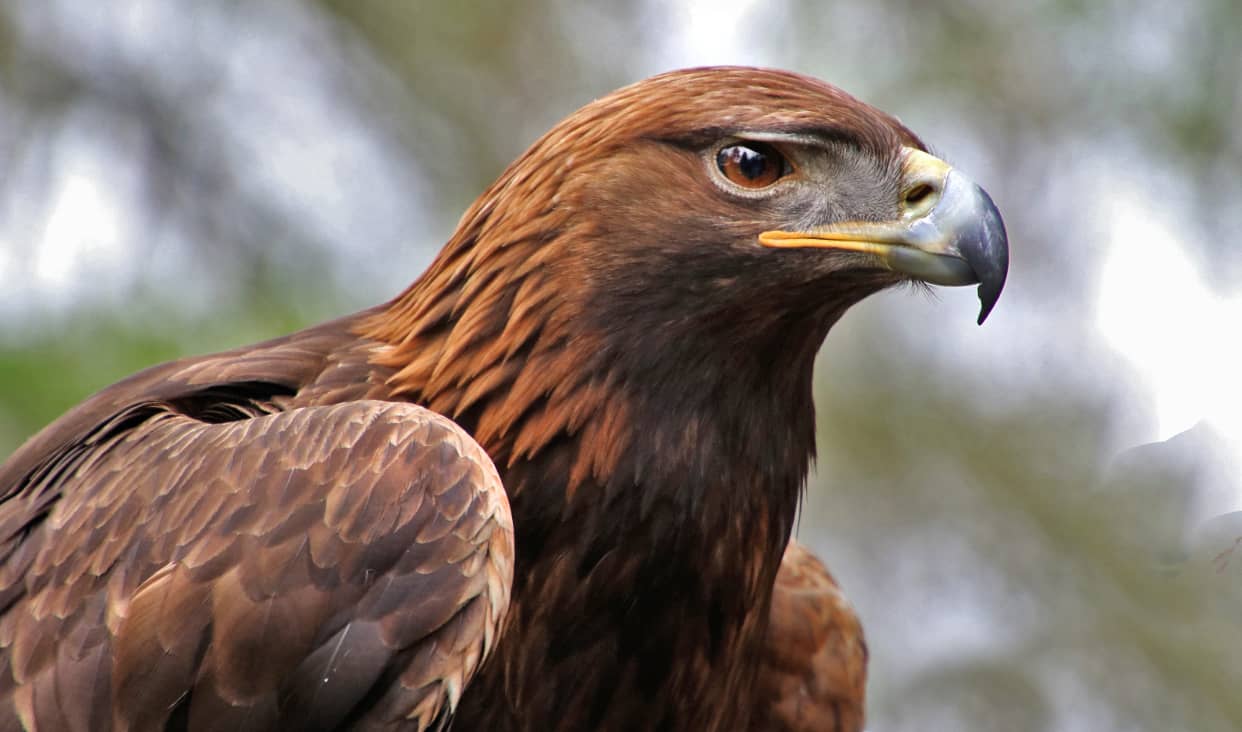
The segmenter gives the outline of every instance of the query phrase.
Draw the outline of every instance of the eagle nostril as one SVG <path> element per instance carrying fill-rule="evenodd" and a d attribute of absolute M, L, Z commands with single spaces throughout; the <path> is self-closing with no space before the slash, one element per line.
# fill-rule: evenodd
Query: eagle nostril
<path fill-rule="evenodd" d="M 936 205 L 940 195 L 940 190 L 937 185 L 926 182 L 919 182 L 911 186 L 903 195 L 901 205 L 903 218 L 908 220 L 920 218 L 928 214 L 931 209 Z"/>
<path fill-rule="evenodd" d="M 920 183 L 913 187 L 906 193 L 905 200 L 906 205 L 912 207 L 916 207 L 923 202 L 933 194 L 934 190 L 931 185 L 924 183 Z"/>

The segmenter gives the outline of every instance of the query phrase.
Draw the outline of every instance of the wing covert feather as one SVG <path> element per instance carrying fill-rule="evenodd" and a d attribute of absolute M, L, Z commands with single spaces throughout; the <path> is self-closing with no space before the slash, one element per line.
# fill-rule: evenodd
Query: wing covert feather
<path fill-rule="evenodd" d="M 202 730 L 376 728 L 428 729 L 448 718 L 462 689 L 499 638 L 512 580 L 513 530 L 507 500 L 493 464 L 468 435 L 445 418 L 411 404 L 361 401 L 337 405 L 308 407 L 230 422 L 206 423 L 147 403 L 42 465 L 37 480 L 58 482 L 54 490 L 29 490 L 0 505 L 0 527 L 15 525 L 0 580 L 0 649 L 0 729 L 13 728 L 15 717 L 47 729 L 161 729 L 170 719 Z M 36 500 L 60 496 L 51 506 L 21 505 L 24 494 Z"/>
<path fill-rule="evenodd" d="M 853 608 L 820 560 L 796 541 L 791 541 L 785 552 L 774 589 L 769 625 L 760 672 L 756 730 L 767 732 L 862 732 L 864 720 L 866 670 L 868 654 L 860 622 Z"/>

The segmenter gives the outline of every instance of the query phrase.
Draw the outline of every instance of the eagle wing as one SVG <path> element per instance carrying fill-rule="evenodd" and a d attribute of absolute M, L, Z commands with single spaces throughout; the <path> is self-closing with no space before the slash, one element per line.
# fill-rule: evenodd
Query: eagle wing
<path fill-rule="evenodd" d="M 773 594 L 769 626 L 760 673 L 760 719 L 756 729 L 768 732 L 859 732 L 863 729 L 866 671 L 868 653 L 859 619 L 832 576 L 816 556 L 792 540 L 784 553 Z"/>
<path fill-rule="evenodd" d="M 130 405 L 36 463 L 0 506 L 0 730 L 27 728 L 84 730 L 185 728 L 201 730 L 440 728 L 446 724 L 465 685 L 497 642 L 508 606 L 513 567 L 513 530 L 509 506 L 495 468 L 482 449 L 450 420 L 414 405 L 380 401 L 358 401 L 203 421 L 155 401 Z"/>

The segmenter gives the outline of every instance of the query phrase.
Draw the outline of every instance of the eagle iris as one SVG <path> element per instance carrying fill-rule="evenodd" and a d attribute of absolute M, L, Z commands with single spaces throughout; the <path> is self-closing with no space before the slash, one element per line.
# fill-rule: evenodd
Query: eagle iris
<path fill-rule="evenodd" d="M 751 142 L 746 144 L 734 144 L 721 149 L 717 155 L 716 162 L 721 173 L 731 182 L 742 187 L 754 189 L 765 187 L 775 182 L 787 172 L 787 163 L 777 151 L 769 146 Z"/>

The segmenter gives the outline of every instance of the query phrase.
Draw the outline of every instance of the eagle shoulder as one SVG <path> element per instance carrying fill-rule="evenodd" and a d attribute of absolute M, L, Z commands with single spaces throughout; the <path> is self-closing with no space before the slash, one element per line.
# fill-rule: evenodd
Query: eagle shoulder
<path fill-rule="evenodd" d="M 147 729 L 181 719 L 192 729 L 331 728 L 340 725 L 384 726 L 413 721 L 417 729 L 432 729 L 446 721 L 466 684 L 499 639 L 512 580 L 513 532 L 508 503 L 495 468 L 479 445 L 448 419 L 412 404 L 365 400 L 208 422 L 168 409 L 158 401 L 136 403 L 54 453 L 0 507 L 4 563 L 0 568 L 0 720 L 56 729 L 101 729 L 106 719 L 120 729 Z"/>

